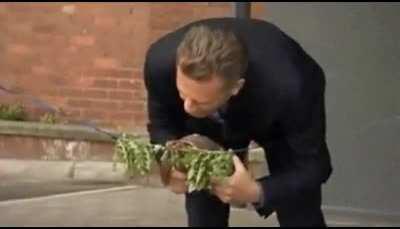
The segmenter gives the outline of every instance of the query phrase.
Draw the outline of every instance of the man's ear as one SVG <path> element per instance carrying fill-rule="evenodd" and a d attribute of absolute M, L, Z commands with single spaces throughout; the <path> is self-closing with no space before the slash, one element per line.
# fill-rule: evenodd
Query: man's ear
<path fill-rule="evenodd" d="M 238 80 L 235 84 L 233 88 L 231 93 L 232 93 L 233 96 L 236 96 L 240 91 L 243 87 L 245 82 L 245 79 L 241 78 L 243 79 Z"/>

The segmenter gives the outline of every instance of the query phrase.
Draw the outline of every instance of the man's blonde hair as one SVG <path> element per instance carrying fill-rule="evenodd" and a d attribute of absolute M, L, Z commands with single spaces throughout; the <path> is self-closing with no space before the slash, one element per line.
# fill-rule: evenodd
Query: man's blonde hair
<path fill-rule="evenodd" d="M 222 77 L 229 82 L 232 82 L 241 78 L 246 70 L 247 66 L 247 53 L 244 46 L 234 34 L 233 32 L 227 30 L 217 29 L 212 29 L 203 25 L 193 27 L 186 33 L 177 50 L 177 63 L 184 74 L 193 79 L 200 80 L 205 80 L 214 74 Z"/>

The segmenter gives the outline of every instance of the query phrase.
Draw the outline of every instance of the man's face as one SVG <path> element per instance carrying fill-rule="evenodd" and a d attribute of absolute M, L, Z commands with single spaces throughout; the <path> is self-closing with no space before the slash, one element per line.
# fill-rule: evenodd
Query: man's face
<path fill-rule="evenodd" d="M 203 118 L 215 112 L 220 107 L 226 103 L 232 95 L 236 95 L 240 89 L 243 85 L 244 80 L 242 79 L 237 82 L 232 86 L 227 86 L 221 77 L 217 77 L 213 76 L 206 80 L 200 81 L 195 80 L 188 77 L 182 73 L 179 67 L 177 67 L 177 79 L 176 81 L 177 87 L 180 97 L 184 102 L 184 108 L 185 112 L 194 117 L 199 118 Z"/>

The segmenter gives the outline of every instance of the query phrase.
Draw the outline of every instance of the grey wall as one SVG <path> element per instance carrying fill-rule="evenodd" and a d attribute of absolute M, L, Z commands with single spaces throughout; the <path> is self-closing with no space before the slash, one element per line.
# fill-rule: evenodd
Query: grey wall
<path fill-rule="evenodd" d="M 324 205 L 395 215 L 400 215 L 400 76 L 400 3 L 266 3 L 267 10 L 265 19 L 277 25 L 284 31 L 296 39 L 322 66 L 326 73 L 327 79 L 326 99 L 328 142 L 333 160 L 334 172 L 329 182 L 324 189 Z"/>

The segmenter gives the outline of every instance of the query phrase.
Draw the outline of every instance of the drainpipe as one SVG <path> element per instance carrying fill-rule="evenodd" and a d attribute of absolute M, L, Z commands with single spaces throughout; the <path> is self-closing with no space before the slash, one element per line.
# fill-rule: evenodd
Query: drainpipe
<path fill-rule="evenodd" d="M 240 18 L 247 19 L 251 18 L 251 3 L 249 2 L 237 2 L 235 3 L 234 4 L 234 14 L 236 18 Z"/>

